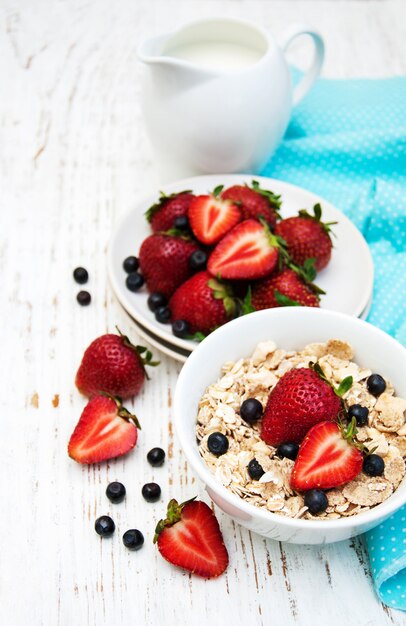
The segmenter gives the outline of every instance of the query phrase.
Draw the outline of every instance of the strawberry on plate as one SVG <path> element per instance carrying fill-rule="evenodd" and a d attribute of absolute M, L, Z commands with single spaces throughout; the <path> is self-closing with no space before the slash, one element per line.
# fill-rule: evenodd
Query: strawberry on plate
<path fill-rule="evenodd" d="M 177 217 L 182 217 L 187 216 L 189 205 L 194 196 L 189 190 L 168 195 L 168 196 L 162 193 L 158 201 L 147 210 L 145 214 L 146 218 L 150 223 L 153 232 L 164 232 L 174 227 L 174 222 Z"/>
<path fill-rule="evenodd" d="M 229 560 L 228 555 L 217 519 L 208 505 L 201 501 L 191 500 L 180 504 L 172 498 L 168 505 L 166 519 L 160 521 L 156 528 L 154 540 L 160 553 L 167 561 L 192 573 L 205 578 L 214 578 L 219 576 L 226 570 Z"/>
<path fill-rule="evenodd" d="M 83 464 L 97 463 L 123 455 L 130 451 L 135 445 L 137 440 L 137 429 L 139 425 L 137 418 L 126 410 L 119 399 L 104 395 L 100 395 L 92 397 L 84 409 L 71 437 L 68 446 L 68 453 L 71 458 Z"/>
<path fill-rule="evenodd" d="M 236 225 L 217 245 L 210 256 L 208 263 L 208 269 L 210 273 L 223 279 L 245 280 L 262 278 L 270 274 L 276 266 L 282 248 L 278 239 L 270 231 L 267 225 L 251 218 Z"/>
<path fill-rule="evenodd" d="M 319 296 L 318 294 L 321 290 L 311 283 L 305 281 L 303 277 L 291 268 L 285 268 L 281 272 L 275 273 L 270 277 L 257 282 L 252 289 L 252 304 L 255 310 L 259 310 L 283 306 L 298 306 L 319 307 Z"/>
<path fill-rule="evenodd" d="M 89 397 L 93 396 L 102 392 L 125 399 L 135 396 L 140 390 L 147 376 L 145 365 L 154 366 L 159 363 L 152 360 L 152 353 L 143 346 L 134 346 L 126 336 L 121 334 L 105 334 L 94 340 L 86 350 L 76 375 L 75 383 L 80 392 Z"/>
<path fill-rule="evenodd" d="M 215 191 L 210 195 L 201 195 L 194 198 L 189 205 L 188 215 L 191 229 L 198 240 L 206 245 L 211 245 L 217 242 L 242 219 L 241 212 L 237 205 L 230 201 L 218 198 Z"/>
<path fill-rule="evenodd" d="M 172 320 L 184 320 L 189 325 L 190 334 L 199 333 L 207 334 L 233 317 L 237 311 L 236 304 L 230 286 L 214 278 L 206 271 L 197 273 L 176 290 L 169 302 L 169 306 L 172 316 Z"/>
<path fill-rule="evenodd" d="M 300 210 L 298 216 L 285 219 L 278 223 L 275 229 L 275 233 L 282 238 L 286 243 L 288 251 L 294 263 L 300 266 L 304 265 L 306 259 L 314 258 L 315 268 L 318 272 L 326 267 L 330 260 L 332 249 L 332 243 L 330 235 L 331 229 L 329 227 L 337 222 L 323 223 L 321 220 L 322 210 L 320 204 L 316 204 L 313 209 L 314 215 L 310 215 L 306 210 Z"/>
<path fill-rule="evenodd" d="M 247 219 L 252 218 L 257 219 L 261 217 L 266 221 L 271 228 L 275 227 L 278 215 L 277 211 L 281 205 L 280 196 L 275 195 L 273 192 L 261 189 L 257 181 L 252 181 L 251 187 L 247 185 L 234 185 L 221 192 L 221 197 L 225 199 L 231 200 L 238 205 L 242 213 L 243 219 Z"/>
<path fill-rule="evenodd" d="M 139 251 L 139 258 L 140 268 L 145 280 L 147 287 L 150 292 L 159 292 L 169 298 L 179 285 L 186 281 L 192 275 L 193 270 L 190 266 L 189 260 L 192 254 L 199 249 L 199 246 L 187 236 L 178 234 L 170 234 L 174 231 L 168 231 L 167 233 L 163 233 L 151 235 L 144 240 Z"/>
<path fill-rule="evenodd" d="M 309 430 L 302 443 L 292 471 L 290 483 L 292 488 L 299 491 L 306 491 L 314 488 L 327 489 L 337 487 L 351 481 L 361 472 L 363 463 L 363 453 L 353 444 L 353 436 L 356 432 L 355 425 L 355 417 L 346 430 L 335 422 L 325 421 L 316 424 Z"/>

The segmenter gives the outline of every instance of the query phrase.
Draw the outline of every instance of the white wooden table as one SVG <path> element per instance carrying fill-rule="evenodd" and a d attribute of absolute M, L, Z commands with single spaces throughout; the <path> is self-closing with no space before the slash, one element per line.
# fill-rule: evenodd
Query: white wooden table
<path fill-rule="evenodd" d="M 82 467 L 67 458 L 66 443 L 85 403 L 74 387 L 74 375 L 84 348 L 95 337 L 118 326 L 137 341 L 135 329 L 114 298 L 106 278 L 106 247 L 114 221 L 139 196 L 156 190 L 154 165 L 140 115 L 140 70 L 134 54 L 141 37 L 175 27 L 180 21 L 217 13 L 256 19 L 276 33 L 293 20 L 305 21 L 319 28 L 327 41 L 327 56 L 324 74 L 331 77 L 382 76 L 406 73 L 404 2 L 342 2 L 201 0 L 95 0 L 63 2 L 19 0 L 0 1 L 0 200 L 1 334 L 0 493 L 2 498 L 0 568 L 0 626 L 103 626 L 201 624 L 291 625 L 340 624 L 377 626 L 406 623 L 406 616 L 382 606 L 374 593 L 361 539 L 323 547 L 284 545 L 251 534 L 217 511 L 230 555 L 230 568 L 219 580 L 205 581 L 174 569 L 161 558 L 152 544 L 153 529 L 169 498 L 206 497 L 190 471 L 173 434 L 171 400 L 179 366 L 165 356 L 133 407 L 144 426 L 136 450 L 126 458 L 96 467 Z M 92 305 L 83 309 L 76 303 L 72 269 L 79 264 L 89 268 Z M 92 529 L 96 516 L 111 512 L 119 530 L 111 540 L 101 540 Z M 141 529 L 147 540 L 141 552 L 129 553 L 121 543 L 121 534 L 131 526 Z M 129 493 L 124 504 L 111 506 L 103 493 L 109 481 L 123 480 Z M 152 479 L 160 483 L 164 495 L 160 504 L 146 504 L 140 493 L 141 485 Z M 168 460 L 162 468 L 152 469 L 145 460 L 146 451 L 157 444 L 168 450 Z"/>

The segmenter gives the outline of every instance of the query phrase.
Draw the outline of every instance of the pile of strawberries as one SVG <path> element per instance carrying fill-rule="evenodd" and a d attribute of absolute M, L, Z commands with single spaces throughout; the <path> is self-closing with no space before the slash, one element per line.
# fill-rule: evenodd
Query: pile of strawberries
<path fill-rule="evenodd" d="M 255 310 L 290 305 L 318 307 L 321 290 L 313 283 L 317 272 L 325 268 L 331 258 L 332 244 L 330 236 L 330 225 L 321 222 L 321 205 L 315 205 L 312 216 L 304 209 L 296 216 L 281 220 L 279 213 L 281 198 L 270 191 L 262 189 L 255 180 L 251 185 L 236 185 L 225 189 L 220 185 L 211 194 L 195 196 L 189 190 L 163 197 L 145 213 L 154 233 L 144 239 L 139 252 L 140 271 L 150 294 L 148 304 L 159 322 L 171 322 L 174 335 L 187 338 L 204 336 L 236 316 Z"/>

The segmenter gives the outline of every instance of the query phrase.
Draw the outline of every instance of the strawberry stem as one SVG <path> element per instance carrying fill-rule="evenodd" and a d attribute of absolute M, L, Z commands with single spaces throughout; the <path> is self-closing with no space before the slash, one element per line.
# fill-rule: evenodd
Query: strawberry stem
<path fill-rule="evenodd" d="M 124 346 L 131 349 L 137 353 L 141 367 L 142 367 L 145 374 L 146 379 L 149 380 L 149 376 L 145 368 L 145 364 L 152 367 L 159 365 L 161 361 L 153 361 L 153 356 L 150 350 L 145 347 L 140 345 L 136 345 L 132 344 L 128 337 L 121 332 L 121 331 L 116 324 L 116 329 L 123 341 Z M 145 352 L 145 356 L 141 356 L 144 354 Z"/>
<path fill-rule="evenodd" d="M 196 496 L 180 504 L 178 503 L 176 499 L 171 499 L 167 505 L 167 509 L 166 518 L 159 521 L 155 529 L 155 535 L 154 533 L 153 543 L 155 543 L 158 539 L 159 534 L 165 529 L 163 528 L 169 527 L 180 521 L 183 509 L 185 505 L 195 500 L 197 496 Z"/>
<path fill-rule="evenodd" d="M 281 199 L 281 195 L 277 195 L 273 192 L 269 190 L 262 189 L 260 186 L 258 181 L 252 179 L 251 184 L 251 189 L 267 199 L 269 204 L 274 209 L 280 219 L 278 211 L 280 208 L 282 203 Z"/>
<path fill-rule="evenodd" d="M 332 222 L 326 223 L 321 221 L 322 213 L 322 208 L 319 202 L 313 206 L 313 211 L 314 215 L 312 215 L 305 209 L 299 210 L 299 216 L 303 218 L 310 219 L 320 224 L 323 228 L 324 232 L 330 236 L 330 233 L 335 236 L 335 233 L 331 230 L 330 226 L 337 224 L 339 222 Z"/>

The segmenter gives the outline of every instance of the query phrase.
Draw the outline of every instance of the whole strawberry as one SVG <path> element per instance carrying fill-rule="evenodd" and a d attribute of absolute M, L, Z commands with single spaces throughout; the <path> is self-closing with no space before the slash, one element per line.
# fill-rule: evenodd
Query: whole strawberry
<path fill-rule="evenodd" d="M 135 396 L 140 390 L 147 376 L 145 365 L 155 366 L 159 363 L 152 361 L 152 354 L 145 348 L 141 346 L 134 346 L 127 337 L 121 334 L 105 334 L 92 342 L 86 350 L 76 375 L 75 383 L 80 392 L 89 397 L 93 396 L 102 392 L 125 399 Z"/>
<path fill-rule="evenodd" d="M 220 196 L 224 199 L 231 200 L 237 204 L 241 210 L 243 219 L 256 218 L 262 217 L 268 224 L 271 228 L 275 227 L 278 215 L 277 211 L 281 205 L 280 197 L 267 190 L 262 190 L 256 181 L 252 181 L 252 186 L 244 185 L 235 185 L 223 191 Z"/>
<path fill-rule="evenodd" d="M 177 289 L 170 300 L 169 305 L 172 315 L 172 320 L 183 320 L 188 323 L 191 334 L 198 332 L 207 334 L 219 326 L 225 323 L 236 314 L 236 305 L 229 286 L 212 277 L 208 272 L 203 271 L 196 274 Z"/>
<path fill-rule="evenodd" d="M 275 234 L 283 238 L 287 245 L 288 251 L 294 263 L 300 266 L 304 265 L 306 259 L 314 258 L 315 270 L 319 271 L 326 267 L 330 260 L 332 249 L 332 242 L 330 236 L 330 226 L 337 222 L 325 223 L 321 221 L 322 210 L 320 204 L 316 204 L 313 210 L 315 215 L 311 215 L 305 210 L 299 211 L 299 216 L 288 218 L 278 223 L 275 229 Z"/>
<path fill-rule="evenodd" d="M 189 264 L 189 260 L 194 251 L 199 249 L 198 245 L 185 235 L 170 235 L 168 230 L 168 234 L 163 233 L 151 235 L 144 240 L 139 251 L 139 258 L 140 268 L 144 277 L 147 287 L 150 292 L 159 292 L 163 294 L 168 298 L 173 294 L 177 287 L 187 280 L 194 273 Z"/>
<path fill-rule="evenodd" d="M 252 304 L 255 310 L 259 310 L 283 306 L 298 305 L 312 307 L 319 307 L 319 295 L 313 290 L 315 285 L 310 286 L 299 274 L 292 269 L 286 268 L 280 272 L 254 284 L 252 291 Z"/>
<path fill-rule="evenodd" d="M 157 203 L 151 206 L 145 213 L 146 218 L 150 223 L 153 232 L 164 232 L 174 227 L 174 222 L 177 217 L 187 216 L 190 203 L 194 196 L 193 194 L 188 191 L 182 191 L 168 196 L 162 193 Z"/>
<path fill-rule="evenodd" d="M 322 379 L 317 372 L 309 368 L 299 368 L 291 370 L 284 374 L 271 392 L 262 418 L 261 437 L 267 443 L 273 446 L 286 442 L 301 442 L 310 428 L 315 424 L 322 421 L 331 421 L 336 419 L 341 408 L 341 400 L 327 381 Z"/>

